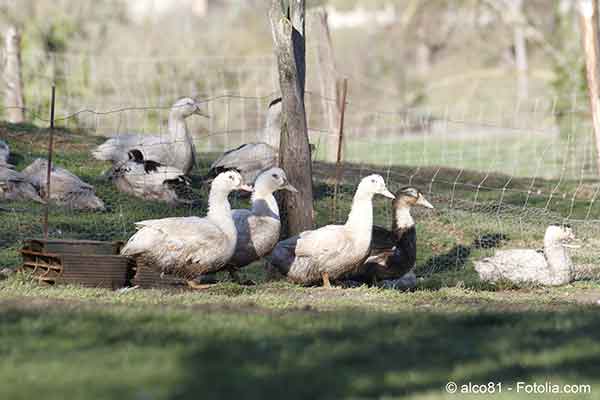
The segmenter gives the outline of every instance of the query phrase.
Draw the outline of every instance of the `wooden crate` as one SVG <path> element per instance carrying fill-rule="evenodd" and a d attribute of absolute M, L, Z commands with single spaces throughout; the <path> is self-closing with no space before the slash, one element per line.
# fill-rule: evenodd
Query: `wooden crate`
<path fill-rule="evenodd" d="M 185 279 L 170 275 L 165 275 L 148 265 L 142 259 L 138 259 L 134 267 L 134 275 L 132 281 L 132 285 L 142 288 L 188 288 L 187 282 Z"/>
<path fill-rule="evenodd" d="M 32 239 L 26 241 L 21 251 L 23 262 L 21 269 L 26 272 L 30 272 L 34 278 L 42 282 L 52 284 L 79 284 L 89 287 L 102 287 L 115 289 L 127 286 L 132 275 L 133 268 L 132 261 L 127 257 L 118 255 L 123 242 L 78 241 L 72 240 L 48 240 Z"/>

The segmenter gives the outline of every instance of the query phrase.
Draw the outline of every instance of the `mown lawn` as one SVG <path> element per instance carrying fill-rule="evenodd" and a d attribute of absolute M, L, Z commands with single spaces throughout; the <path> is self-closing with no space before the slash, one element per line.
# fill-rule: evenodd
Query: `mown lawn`
<path fill-rule="evenodd" d="M 368 288 L 346 289 L 299 288 L 278 282 L 245 289 L 225 283 L 202 293 L 168 292 L 151 290 L 117 294 L 108 290 L 69 288 L 41 288 L 16 277 L 0 284 L 0 373 L 2 377 L 1 398 L 27 399 L 42 395 L 48 399 L 81 398 L 91 399 L 300 398 L 394 398 L 431 399 L 460 398 L 445 393 L 444 387 L 449 380 L 459 384 L 501 382 L 506 388 L 519 382 L 592 385 L 592 395 L 560 398 L 596 398 L 600 383 L 596 368 L 600 360 L 600 325 L 595 299 L 600 298 L 600 288 L 581 284 L 551 291 L 540 289 L 499 293 L 472 291 L 458 288 L 402 293 Z M 549 398 L 505 391 L 501 399 Z"/>
<path fill-rule="evenodd" d="M 331 203 L 333 166 L 316 162 L 315 208 L 318 225 L 346 219 L 354 186 L 360 177 L 372 172 L 383 173 L 393 190 L 409 183 L 420 188 L 437 208 L 434 212 L 416 211 L 418 230 L 417 291 L 408 293 L 364 287 L 348 289 L 299 288 L 283 282 L 267 282 L 262 262 L 256 263 L 243 273 L 259 285 L 247 287 L 225 282 L 201 293 L 137 290 L 122 295 L 108 290 L 37 286 L 18 274 L 0 283 L 0 398 L 170 399 L 205 398 L 398 398 L 431 399 L 460 398 L 444 392 L 446 381 L 482 383 L 500 382 L 507 387 L 517 381 L 590 384 L 594 393 L 600 391 L 600 379 L 595 372 L 600 358 L 600 324 L 597 317 L 600 288 L 597 279 L 600 207 L 597 202 L 598 182 L 585 180 L 543 180 L 431 166 L 397 166 L 383 168 L 365 164 L 346 165 L 337 213 L 332 216 Z M 133 234 L 133 222 L 143 219 L 204 213 L 206 188 L 198 185 L 212 155 L 202 155 L 192 194 L 200 200 L 200 206 L 172 208 L 127 197 L 99 177 L 106 165 L 89 159 L 89 148 L 101 140 L 79 132 L 61 131 L 57 134 L 55 162 L 68 168 L 93 185 L 110 208 L 106 213 L 84 213 L 51 207 L 50 234 L 55 238 L 122 240 Z M 539 247 L 547 223 L 571 221 L 583 247 L 572 257 L 586 280 L 557 290 L 481 284 L 472 266 L 474 260 L 493 252 L 496 247 Z M 23 203 L 3 203 L 0 212 L 0 267 L 15 268 L 19 263 L 18 250 L 23 239 L 41 235 L 41 206 Z M 15 152 L 12 161 L 20 170 L 36 157 L 45 157 L 46 131 L 32 126 L 4 125 L 0 130 Z M 379 198 L 375 203 L 375 222 L 390 225 L 390 204 Z M 494 398 L 548 398 L 507 391 Z M 247 207 L 247 199 L 233 198 L 234 207 Z"/>

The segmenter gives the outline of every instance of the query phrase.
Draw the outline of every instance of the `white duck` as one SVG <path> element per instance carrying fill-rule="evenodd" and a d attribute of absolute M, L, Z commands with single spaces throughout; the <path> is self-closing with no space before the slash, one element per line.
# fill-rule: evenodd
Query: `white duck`
<path fill-rule="evenodd" d="M 105 209 L 104 202 L 95 195 L 94 187 L 86 183 L 66 169 L 57 166 L 53 163 L 51 173 L 51 187 L 50 200 L 57 204 L 80 210 L 97 210 L 101 211 Z M 34 162 L 24 169 L 23 173 L 27 178 L 36 188 L 43 198 L 46 196 L 47 188 L 47 160 L 37 158 Z"/>
<path fill-rule="evenodd" d="M 278 190 L 287 190 L 293 192 L 299 191 L 288 182 L 285 172 L 280 168 L 275 167 L 267 170 L 260 174 L 256 180 L 251 200 L 252 204 L 252 209 L 237 209 L 233 211 L 233 217 L 237 231 L 237 241 L 234 255 L 228 263 L 227 268 L 237 281 L 236 271 L 270 253 L 279 240 L 281 224 L 278 205 L 273 193 Z"/>
<path fill-rule="evenodd" d="M 531 249 L 516 249 L 496 251 L 495 255 L 476 262 L 475 268 L 482 280 L 494 282 L 503 279 L 516 283 L 538 284 L 552 286 L 563 285 L 573 281 L 573 264 L 566 248 L 575 247 L 565 243 L 574 239 L 574 235 L 570 227 L 554 225 L 550 225 L 545 232 L 543 252 Z"/>
<path fill-rule="evenodd" d="M 184 175 L 183 171 L 174 167 L 165 166 L 157 162 L 150 160 L 144 160 L 141 151 L 135 149 L 128 152 L 130 160 L 114 166 L 109 176 L 119 191 L 147 200 L 154 200 L 163 201 L 173 205 L 183 202 L 178 196 L 176 189 L 180 187 L 189 185 L 189 179 Z"/>
<path fill-rule="evenodd" d="M 278 159 L 280 143 L 281 119 L 282 107 L 281 98 L 277 98 L 270 103 L 267 112 L 266 125 L 263 131 L 263 141 L 244 144 L 237 148 L 226 152 L 212 164 L 209 174 L 213 176 L 225 170 L 235 169 L 241 172 L 246 183 L 253 183 L 261 171 L 278 165 Z"/>
<path fill-rule="evenodd" d="M 190 98 L 182 98 L 175 103 L 170 110 L 168 122 L 168 135 L 126 134 L 115 136 L 94 149 L 92 153 L 96 159 L 110 161 L 115 163 L 128 161 L 128 152 L 133 149 L 137 149 L 142 152 L 144 159 L 151 160 L 182 170 L 186 175 L 190 173 L 195 163 L 195 148 L 185 120 L 193 114 L 209 117 L 201 111 L 200 106 L 196 101 Z"/>
<path fill-rule="evenodd" d="M 16 171 L 5 165 L 0 164 L 0 200 L 7 200 L 11 201 L 20 200 L 32 200 L 40 203 L 44 203 L 44 201 L 39 195 L 35 187 L 34 186 L 23 173 Z"/>
<path fill-rule="evenodd" d="M 135 224 L 138 230 L 129 240 L 122 250 L 121 254 L 138 258 L 143 258 L 147 264 L 165 273 L 172 273 L 188 278 L 190 286 L 197 287 L 191 279 L 198 276 L 212 273 L 223 269 L 233 254 L 236 246 L 237 234 L 228 197 L 230 192 L 236 190 L 253 190 L 248 186 L 243 184 L 242 176 L 237 171 L 228 171 L 218 175 L 212 183 L 209 195 L 209 207 L 206 217 L 179 217 L 142 221 Z"/>
<path fill-rule="evenodd" d="M 10 149 L 7 143 L 4 141 L 0 139 L 0 166 L 4 165 L 8 166 L 9 164 L 8 162 L 10 154 Z"/>
<path fill-rule="evenodd" d="M 278 243 L 271 254 L 265 258 L 292 282 L 307 284 L 315 284 L 322 280 L 325 287 L 330 287 L 330 279 L 337 279 L 360 266 L 368 256 L 371 242 L 373 221 L 372 198 L 376 193 L 394 199 L 394 195 L 387 189 L 383 178 L 379 175 L 371 175 L 362 179 L 355 193 L 351 210 L 345 225 L 329 225 L 313 231 L 307 231 Z"/>

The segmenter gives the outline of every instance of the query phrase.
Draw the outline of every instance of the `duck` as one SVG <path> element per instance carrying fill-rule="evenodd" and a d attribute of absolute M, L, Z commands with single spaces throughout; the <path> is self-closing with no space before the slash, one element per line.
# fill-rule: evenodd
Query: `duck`
<path fill-rule="evenodd" d="M 372 232 L 371 250 L 366 261 L 349 279 L 370 284 L 378 284 L 386 286 L 394 286 L 392 282 L 385 283 L 386 280 L 396 280 L 402 278 L 414 268 L 417 254 L 416 243 L 417 238 L 415 222 L 411 213 L 412 207 L 418 206 L 430 209 L 435 208 L 416 187 L 403 187 L 396 192 L 393 204 L 393 218 L 391 230 L 378 226 L 374 226 Z M 411 275 L 405 281 L 413 282 Z"/>
<path fill-rule="evenodd" d="M 495 282 L 502 280 L 506 280 L 519 284 L 537 284 L 545 286 L 558 286 L 570 283 L 574 276 L 573 264 L 569 254 L 568 249 L 577 247 L 568 243 L 576 238 L 570 226 L 564 225 L 551 225 L 545 230 L 543 250 L 525 249 L 497 250 L 494 255 L 475 262 L 475 269 L 482 281 Z"/>
<path fill-rule="evenodd" d="M 7 166 L 11 166 L 8 162 L 10 155 L 10 150 L 9 146 L 4 140 L 0 139 L 0 166 L 4 165 Z"/>
<path fill-rule="evenodd" d="M 51 171 L 51 187 L 50 200 L 59 205 L 69 207 L 76 210 L 80 210 L 105 211 L 105 204 L 100 198 L 96 196 L 94 187 L 83 181 L 78 177 L 69 171 L 53 164 Z M 30 165 L 23 170 L 23 173 L 36 189 L 41 196 L 45 198 L 47 194 L 47 169 L 48 164 L 47 160 L 38 158 L 33 161 Z"/>
<path fill-rule="evenodd" d="M 376 193 L 392 199 L 396 197 L 387 189 L 384 179 L 379 175 L 374 174 L 363 178 L 356 189 L 350 213 L 344 225 L 328 225 L 318 229 L 305 231 L 297 235 L 279 242 L 275 247 L 271 254 L 265 257 L 269 263 L 292 282 L 307 285 L 313 285 L 322 281 L 324 287 L 331 288 L 331 280 L 337 280 L 362 265 L 369 253 L 372 235 L 373 217 L 373 210 L 372 199 Z"/>
<path fill-rule="evenodd" d="M 26 175 L 13 169 L 9 166 L 5 164 L 0 164 L 0 200 L 14 201 L 21 200 L 30 200 L 44 204 L 45 202 L 40 196 L 34 185 L 31 183 Z"/>
<path fill-rule="evenodd" d="M 251 187 L 243 183 L 242 175 L 236 171 L 227 171 L 220 174 L 212 181 L 208 201 L 208 211 L 205 217 L 192 216 L 188 217 L 177 217 L 140 221 L 135 224 L 137 231 L 128 241 L 121 251 L 122 255 L 131 257 L 136 261 L 141 258 L 150 267 L 158 270 L 163 274 L 170 274 L 186 278 L 190 287 L 200 289 L 207 286 L 196 282 L 203 275 L 209 275 L 222 270 L 233 255 L 236 246 L 237 232 L 228 198 L 229 194 L 235 190 L 253 191 Z"/>
<path fill-rule="evenodd" d="M 170 111 L 168 121 L 168 135 L 121 134 L 109 139 L 95 148 L 92 152 L 93 157 L 99 160 L 110 161 L 114 164 L 129 161 L 128 152 L 133 149 L 141 151 L 144 159 L 150 160 L 182 170 L 188 176 L 195 164 L 195 149 L 193 141 L 186 124 L 186 119 L 192 115 L 197 115 L 208 118 L 209 116 L 202 111 L 198 102 L 191 98 L 185 97 L 175 102 Z"/>
<path fill-rule="evenodd" d="M 119 191 L 147 200 L 155 200 L 165 202 L 171 205 L 187 202 L 178 197 L 177 189 L 190 185 L 190 179 L 185 175 L 183 171 L 174 167 L 165 166 L 158 162 L 151 160 L 144 160 L 142 152 L 136 148 L 128 152 L 129 160 L 120 164 L 115 165 L 109 175 L 109 177 L 113 182 Z"/>
<path fill-rule="evenodd" d="M 263 131 L 263 141 L 244 144 L 234 149 L 225 152 L 222 156 L 212 163 L 208 175 L 213 176 L 225 170 L 235 169 L 241 172 L 246 183 L 253 183 L 261 172 L 272 167 L 278 166 L 278 162 L 280 142 L 282 99 L 279 97 L 270 102 L 268 107 L 265 127 Z"/>
<path fill-rule="evenodd" d="M 292 192 L 298 192 L 297 188 L 290 184 L 283 169 L 275 167 L 262 172 L 256 180 L 251 198 L 252 209 L 237 209 L 233 211 L 233 217 L 237 232 L 237 240 L 234 254 L 228 263 L 227 269 L 236 282 L 240 282 L 236 272 L 243 267 L 262 258 L 269 253 L 277 243 L 280 237 L 281 224 L 278 205 L 273 192 L 280 190 L 286 190 Z"/>

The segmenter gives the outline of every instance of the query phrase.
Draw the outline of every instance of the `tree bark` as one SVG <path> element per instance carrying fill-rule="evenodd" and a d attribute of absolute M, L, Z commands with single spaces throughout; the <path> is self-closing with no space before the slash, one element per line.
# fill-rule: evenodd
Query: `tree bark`
<path fill-rule="evenodd" d="M 579 0 L 580 25 L 581 27 L 583 48 L 585 53 L 588 91 L 589 95 L 596 146 L 597 162 L 598 173 L 600 174 L 600 87 L 599 79 L 600 69 L 598 62 L 599 49 L 598 6 L 598 0 Z"/>
<path fill-rule="evenodd" d="M 272 0 L 269 15 L 278 67 L 280 85 L 282 96 L 282 115 L 281 138 L 279 160 L 281 168 L 285 170 L 289 180 L 301 192 L 297 193 L 286 192 L 283 196 L 283 206 L 285 218 L 282 230 L 283 235 L 295 235 L 305 230 L 313 228 L 313 205 L 312 170 L 305 109 L 304 103 L 305 77 L 305 0 Z"/>
<path fill-rule="evenodd" d="M 5 39 L 6 61 L 5 69 L 4 73 L 6 86 L 5 91 L 5 104 L 7 111 L 7 120 L 12 123 L 21 123 L 25 121 L 23 86 L 21 67 L 20 35 L 16 26 L 11 26 L 7 29 Z"/>

